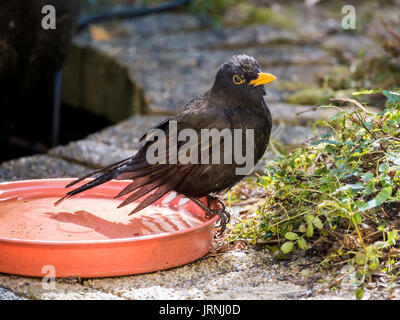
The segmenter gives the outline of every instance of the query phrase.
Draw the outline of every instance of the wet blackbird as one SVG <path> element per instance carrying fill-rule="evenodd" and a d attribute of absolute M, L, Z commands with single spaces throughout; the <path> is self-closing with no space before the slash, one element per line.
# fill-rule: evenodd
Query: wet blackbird
<path fill-rule="evenodd" d="M 165 120 L 154 127 L 149 131 L 143 146 L 134 156 L 93 172 L 67 185 L 68 188 L 88 177 L 100 174 L 97 178 L 67 193 L 65 197 L 56 202 L 56 205 L 65 199 L 88 189 L 95 187 L 112 179 L 132 179 L 133 181 L 118 194 L 115 198 L 130 194 L 118 207 L 124 206 L 144 196 L 149 194 L 131 213 L 135 213 L 151 204 L 172 190 L 189 198 L 204 210 L 207 217 L 220 216 L 221 234 L 230 218 L 223 203 L 216 197 L 217 193 L 228 189 L 245 177 L 244 173 L 238 174 L 236 169 L 242 167 L 243 161 L 239 163 L 233 155 L 242 142 L 241 156 L 248 146 L 251 151 L 253 165 L 263 156 L 269 141 L 272 123 L 269 109 L 264 101 L 265 89 L 263 85 L 276 79 L 273 75 L 262 72 L 258 62 L 252 57 L 245 55 L 236 55 L 219 67 L 212 88 L 208 91 L 192 100 L 176 115 Z M 242 129 L 240 138 L 233 141 L 225 135 L 215 144 L 220 144 L 220 150 L 215 152 L 220 152 L 220 163 L 212 161 L 212 148 L 215 143 L 211 138 L 205 143 L 195 142 L 197 153 L 197 162 L 171 161 L 170 155 L 180 149 L 187 141 L 178 141 L 176 149 L 168 138 L 172 135 L 171 128 L 172 121 L 176 121 L 177 133 L 184 129 L 190 129 L 200 137 L 203 129 L 217 129 L 220 134 L 226 128 L 225 132 L 234 133 L 235 129 Z M 166 148 L 157 150 L 154 154 L 165 160 L 157 163 L 149 161 L 148 152 L 157 142 L 164 141 L 160 135 L 156 140 L 154 133 L 161 129 L 165 136 Z M 210 157 L 207 163 L 201 162 L 200 156 L 205 144 Z M 245 134 L 247 129 L 253 129 L 253 139 L 247 140 Z M 230 152 L 232 161 L 225 160 L 223 152 Z M 199 199 L 206 196 L 207 206 Z"/>

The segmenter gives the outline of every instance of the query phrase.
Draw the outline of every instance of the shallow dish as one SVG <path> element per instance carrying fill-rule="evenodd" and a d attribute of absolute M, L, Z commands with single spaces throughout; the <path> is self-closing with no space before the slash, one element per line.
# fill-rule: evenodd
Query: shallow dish
<path fill-rule="evenodd" d="M 4 273 L 42 277 L 52 272 L 54 277 L 102 277 L 135 274 L 155 271 L 170 268 L 191 262 L 204 256 L 211 249 L 217 216 L 209 220 L 204 217 L 204 212 L 191 201 L 185 203 L 180 196 L 168 202 L 171 196 L 167 195 L 154 204 L 133 215 L 128 215 L 137 203 L 117 209 L 118 204 L 125 198 L 114 199 L 115 195 L 131 182 L 127 180 L 113 180 L 93 189 L 88 190 L 63 202 L 55 208 L 53 203 L 66 193 L 64 186 L 73 180 L 72 178 L 30 180 L 0 183 L 0 272 Z M 91 179 L 86 179 L 81 184 Z"/>

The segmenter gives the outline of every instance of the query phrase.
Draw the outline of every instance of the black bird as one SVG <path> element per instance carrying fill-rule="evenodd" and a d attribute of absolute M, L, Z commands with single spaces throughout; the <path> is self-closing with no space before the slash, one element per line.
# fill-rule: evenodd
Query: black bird
<path fill-rule="evenodd" d="M 67 193 L 66 196 L 57 201 L 55 205 L 67 198 L 104 183 L 112 179 L 130 179 L 134 180 L 115 197 L 117 198 L 131 193 L 118 207 L 124 206 L 140 198 L 145 195 L 149 194 L 131 213 L 135 213 L 151 204 L 172 190 L 189 198 L 204 210 L 207 217 L 220 216 L 221 234 L 230 218 L 223 203 L 215 196 L 222 191 L 227 190 L 246 176 L 236 171 L 242 164 L 233 157 L 232 162 L 224 161 L 224 152 L 235 153 L 235 145 L 229 144 L 230 140 L 224 137 L 217 142 L 220 146 L 221 165 L 211 163 L 213 141 L 208 147 L 209 163 L 194 162 L 186 163 L 180 161 L 173 163 L 168 160 L 171 153 L 176 152 L 173 145 L 169 146 L 170 122 L 176 121 L 177 132 L 186 129 L 193 129 L 200 138 L 202 129 L 216 129 L 220 132 L 227 128 L 231 133 L 236 129 L 242 129 L 243 150 L 247 150 L 244 145 L 249 142 L 253 155 L 254 165 L 263 155 L 268 145 L 272 123 L 270 111 L 264 101 L 265 89 L 263 85 L 276 79 L 273 75 L 262 72 L 258 62 L 252 57 L 245 55 L 236 55 L 219 67 L 216 76 L 214 84 L 210 90 L 192 100 L 176 115 L 165 120 L 154 127 L 149 131 L 144 145 L 134 156 L 93 172 L 70 183 L 65 187 L 70 187 L 88 177 L 100 174 L 97 178 Z M 164 153 L 160 150 L 158 156 L 164 156 L 167 161 L 156 163 L 148 160 L 148 152 L 157 141 L 154 137 L 155 130 L 161 130 L 165 135 L 166 147 Z M 244 133 L 246 129 L 254 129 L 254 141 L 247 141 Z M 202 151 L 200 142 L 196 144 L 198 160 Z M 180 141 L 176 144 L 178 150 L 187 141 Z M 207 206 L 199 199 L 206 196 Z M 153 134 L 154 141 L 150 138 Z"/>

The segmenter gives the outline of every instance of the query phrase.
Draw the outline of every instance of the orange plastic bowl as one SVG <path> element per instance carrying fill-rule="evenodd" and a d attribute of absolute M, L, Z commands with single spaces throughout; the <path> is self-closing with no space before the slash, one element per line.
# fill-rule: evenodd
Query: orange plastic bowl
<path fill-rule="evenodd" d="M 54 202 L 66 192 L 65 185 L 74 179 L 68 178 L 19 181 L 0 183 L 0 272 L 4 273 L 43 277 L 52 269 L 54 277 L 102 277 L 135 274 L 155 271 L 170 268 L 191 262 L 204 256 L 211 249 L 217 216 L 209 220 L 204 217 L 204 212 L 191 201 L 183 204 L 180 196 L 167 203 L 167 196 L 134 215 L 128 216 L 137 203 L 118 209 L 118 205 L 124 198 L 112 199 L 115 195 L 132 181 L 120 181 L 114 180 L 69 199 L 54 207 Z"/>

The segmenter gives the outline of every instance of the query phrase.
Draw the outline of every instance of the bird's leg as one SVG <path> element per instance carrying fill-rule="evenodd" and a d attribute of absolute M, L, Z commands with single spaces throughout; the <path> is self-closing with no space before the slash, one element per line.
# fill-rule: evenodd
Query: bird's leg
<path fill-rule="evenodd" d="M 221 227 L 220 235 L 225 231 L 227 223 L 229 223 L 231 217 L 229 212 L 226 209 L 226 207 L 224 203 L 219 197 L 215 196 L 208 195 L 206 198 L 207 200 L 208 206 L 210 209 L 214 207 L 216 207 L 219 209 L 215 210 L 214 210 L 220 217 L 219 227 Z"/>
<path fill-rule="evenodd" d="M 212 196 L 208 195 L 210 196 L 206 196 L 207 201 L 207 205 L 205 205 L 202 201 L 197 198 L 191 197 L 190 199 L 195 203 L 202 209 L 206 212 L 205 213 L 206 218 L 211 218 L 215 216 L 215 215 L 219 215 L 220 219 L 219 225 L 217 226 L 221 228 L 219 235 L 220 235 L 225 231 L 227 223 L 229 222 L 230 218 L 230 214 L 225 209 L 225 205 L 218 197 Z M 217 207 L 219 209 L 213 209 L 213 207 Z"/>

